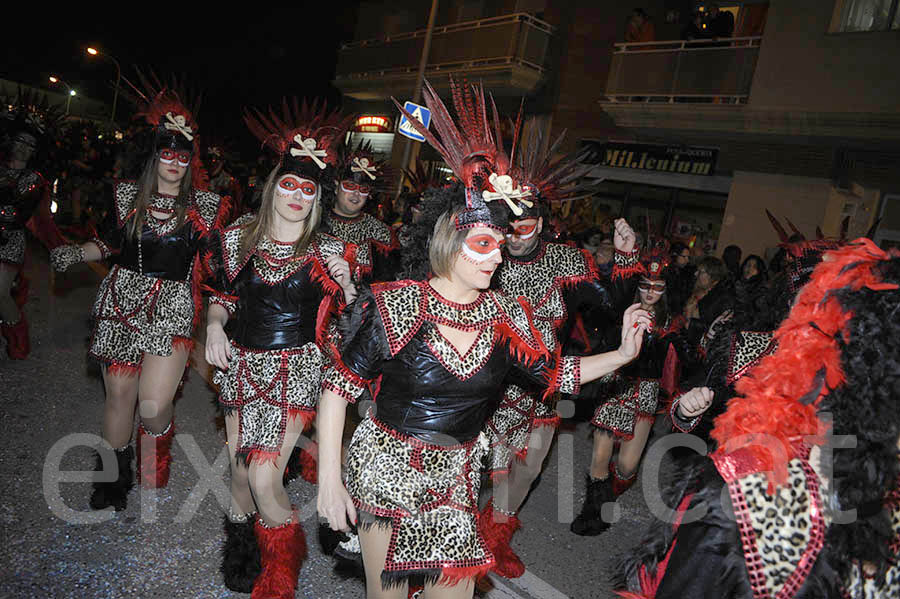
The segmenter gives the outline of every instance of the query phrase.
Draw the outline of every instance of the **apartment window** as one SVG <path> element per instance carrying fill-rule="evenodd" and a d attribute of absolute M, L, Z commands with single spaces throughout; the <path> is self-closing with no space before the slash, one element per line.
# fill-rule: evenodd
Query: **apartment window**
<path fill-rule="evenodd" d="M 898 14 L 898 6 L 900 0 L 837 0 L 834 12 L 830 32 L 856 32 L 896 30 L 900 28 L 900 14 Z"/>

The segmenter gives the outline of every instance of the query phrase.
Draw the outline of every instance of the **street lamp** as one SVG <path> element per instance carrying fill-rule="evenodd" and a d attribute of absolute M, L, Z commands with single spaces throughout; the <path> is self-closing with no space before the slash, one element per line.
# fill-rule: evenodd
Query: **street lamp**
<path fill-rule="evenodd" d="M 66 105 L 66 116 L 69 116 L 69 111 L 71 98 L 76 95 L 76 91 L 64 81 L 59 78 L 52 75 L 48 78 L 50 82 L 55 84 L 60 83 L 68 88 L 68 95 Z"/>
<path fill-rule="evenodd" d="M 88 47 L 86 50 L 89 55 L 94 56 L 100 56 L 111 60 L 115 65 L 117 69 L 117 76 L 115 88 L 111 115 L 109 124 L 114 125 L 118 92 L 121 78 L 121 70 L 119 62 L 112 56 L 106 53 L 101 53 L 96 49 L 92 47 Z"/>

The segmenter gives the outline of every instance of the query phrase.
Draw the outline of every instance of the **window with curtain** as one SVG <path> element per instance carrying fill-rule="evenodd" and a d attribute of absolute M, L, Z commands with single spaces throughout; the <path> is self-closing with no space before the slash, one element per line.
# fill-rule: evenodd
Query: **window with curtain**
<path fill-rule="evenodd" d="M 831 30 L 835 32 L 852 32 L 883 31 L 900 28 L 900 15 L 898 15 L 898 0 L 839 0 L 834 15 L 839 19 L 837 23 L 833 23 Z"/>

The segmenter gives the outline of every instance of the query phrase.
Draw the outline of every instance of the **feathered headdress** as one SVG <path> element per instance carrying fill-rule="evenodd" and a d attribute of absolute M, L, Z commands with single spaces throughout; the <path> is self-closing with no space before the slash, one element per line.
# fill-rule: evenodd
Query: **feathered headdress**
<path fill-rule="evenodd" d="M 283 99 L 280 116 L 271 106 L 266 112 L 255 109 L 244 109 L 244 120 L 251 133 L 259 139 L 262 144 L 274 150 L 280 156 L 279 173 L 292 172 L 318 180 L 322 179 L 327 172 L 332 172 L 340 163 L 339 150 L 347 130 L 354 119 L 354 114 L 342 116 L 339 110 L 328 111 L 326 104 L 317 100 L 310 104 L 305 101 L 301 104 L 294 98 L 290 101 Z"/>
<path fill-rule="evenodd" d="M 433 134 L 408 112 L 394 99 L 395 104 L 412 125 L 440 154 L 464 186 L 465 210 L 458 215 L 456 226 L 461 230 L 483 225 L 505 231 L 508 225 L 506 210 L 498 207 L 508 208 L 514 215 L 522 214 L 521 201 L 528 200 L 530 193 L 522 190 L 511 177 L 511 157 L 504 153 L 496 106 L 491 100 L 493 124 L 488 115 L 483 86 L 459 85 L 451 77 L 450 84 L 456 120 L 451 117 L 445 105 L 427 80 L 423 93 L 426 104 L 432 113 L 432 121 L 437 133 Z"/>
<path fill-rule="evenodd" d="M 192 154 L 191 164 L 192 184 L 195 188 L 205 189 L 207 185 L 207 176 L 200 157 L 199 146 L 199 126 L 196 119 L 196 115 L 202 100 L 201 94 L 189 91 L 174 75 L 165 84 L 152 70 L 148 76 L 136 68 L 139 87 L 131 86 L 131 90 L 122 91 L 123 96 L 136 106 L 135 119 L 142 119 L 150 126 L 153 136 L 151 152 L 155 153 L 164 148 L 188 151 Z"/>
<path fill-rule="evenodd" d="M 16 97 L 2 98 L 0 109 L 0 134 L 4 141 L 9 141 L 18 134 L 25 133 L 35 138 L 36 142 L 40 143 L 44 138 L 51 136 L 64 117 L 59 106 L 51 106 L 48 97 L 35 91 L 19 87 Z"/>
<path fill-rule="evenodd" d="M 545 143 L 543 128 L 534 120 L 526 128 L 527 132 L 522 149 L 512 151 L 517 155 L 515 170 L 517 179 L 522 182 L 522 189 L 533 193 L 539 201 L 549 203 L 578 200 L 590 197 L 601 180 L 597 179 L 586 180 L 585 177 L 595 166 L 586 162 L 593 152 L 588 148 L 566 156 L 558 155 L 558 151 L 566 134 L 564 130 L 548 148 Z M 525 213 L 518 218 L 541 216 L 540 205 L 536 202 L 531 206 L 525 205 Z M 521 109 L 514 130 L 519 131 L 521 120 Z"/>
<path fill-rule="evenodd" d="M 377 159 L 370 141 L 361 141 L 355 148 L 346 144 L 341 146 L 339 171 L 337 179 L 341 181 L 351 181 L 363 185 L 367 185 L 376 191 L 385 191 L 390 189 L 394 171 L 388 162 Z"/>
<path fill-rule="evenodd" d="M 417 158 L 413 169 L 404 169 L 404 173 L 409 187 L 409 193 L 415 196 L 420 196 L 430 189 L 441 187 L 444 185 L 444 178 L 438 167 L 433 162 L 430 166 L 426 166 L 421 160 Z"/>
<path fill-rule="evenodd" d="M 671 259 L 668 242 L 662 238 L 656 241 L 648 240 L 648 248 L 642 253 L 640 261 L 644 268 L 643 276 L 648 279 L 653 280 L 664 280 L 667 270 L 671 263 Z"/>

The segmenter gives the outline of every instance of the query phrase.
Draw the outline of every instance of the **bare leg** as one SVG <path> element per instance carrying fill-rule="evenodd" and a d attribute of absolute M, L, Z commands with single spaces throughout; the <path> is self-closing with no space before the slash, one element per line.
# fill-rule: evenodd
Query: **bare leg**
<path fill-rule="evenodd" d="M 249 481 L 249 470 L 242 459 L 237 458 L 236 453 L 239 429 L 238 424 L 238 415 L 236 411 L 225 417 L 227 447 L 229 452 L 231 471 L 231 499 L 230 510 L 232 515 L 239 516 L 257 511 L 251 492 Z"/>
<path fill-rule="evenodd" d="M 143 362 L 139 388 L 140 408 L 140 416 L 146 430 L 154 434 L 159 434 L 164 432 L 172 420 L 174 395 L 183 376 L 188 357 L 188 353 L 184 348 L 176 347 L 171 356 L 159 356 L 145 353 Z"/>
<path fill-rule="evenodd" d="M 109 373 L 109 369 L 103 368 L 103 374 L 106 396 L 104 406 L 104 414 L 102 434 L 104 439 L 115 449 L 122 448 L 130 442 L 134 426 L 134 411 L 138 393 L 138 376 Z"/>
<path fill-rule="evenodd" d="M 17 273 L 16 269 L 10 265 L 6 264 L 0 264 L 0 319 L 6 323 L 13 324 L 19 320 L 19 309 L 11 295 L 11 289 Z"/>
<path fill-rule="evenodd" d="M 622 442 L 620 446 L 617 463 L 617 470 L 620 476 L 624 478 L 630 478 L 636 471 L 639 465 L 640 460 L 648 439 L 652 426 L 652 420 L 640 419 L 635 423 L 634 430 L 634 437 L 630 440 Z"/>
<path fill-rule="evenodd" d="M 499 485 L 495 486 L 494 499 L 495 505 L 505 512 L 517 513 L 528 494 L 534 482 L 540 474 L 545 460 L 550 450 L 557 427 L 545 425 L 535 427 L 530 434 L 527 448 L 526 457 L 524 461 L 514 459 L 508 476 L 501 479 Z"/>
<path fill-rule="evenodd" d="M 603 429 L 595 428 L 593 438 L 593 450 L 590 471 L 590 476 L 595 479 L 604 479 L 608 477 L 609 465 L 614 447 L 614 441 L 612 435 Z"/>
<path fill-rule="evenodd" d="M 287 522 L 291 515 L 292 509 L 289 497 L 284 487 L 283 478 L 284 472 L 292 450 L 303 430 L 303 421 L 299 417 L 288 420 L 279 455 L 275 461 L 262 463 L 255 461 L 251 462 L 249 469 L 249 483 L 254 501 L 259 510 L 260 516 L 268 527 L 275 527 Z"/>
<path fill-rule="evenodd" d="M 381 583 L 381 573 L 384 567 L 392 529 L 386 525 L 377 524 L 366 529 L 360 528 L 359 533 L 366 579 L 366 599 L 406 599 L 408 591 L 408 584 L 383 590 Z"/>

